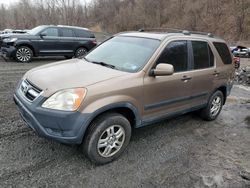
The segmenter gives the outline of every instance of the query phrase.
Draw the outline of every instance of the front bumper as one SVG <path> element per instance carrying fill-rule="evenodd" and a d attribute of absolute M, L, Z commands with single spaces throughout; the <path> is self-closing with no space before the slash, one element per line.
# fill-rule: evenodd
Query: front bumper
<path fill-rule="evenodd" d="M 26 100 L 19 89 L 17 89 L 14 95 L 14 101 L 17 106 L 21 116 L 28 125 L 30 127 L 40 136 L 48 138 L 62 143 L 73 144 L 79 144 L 82 142 L 83 136 L 90 121 L 90 114 L 83 114 L 79 112 L 66 112 L 46 109 L 41 107 L 41 104 L 47 99 L 41 96 L 40 96 L 32 103 Z"/>
<path fill-rule="evenodd" d="M 7 58 L 14 57 L 15 51 L 16 53 L 16 48 L 14 46 L 10 46 L 8 47 L 1 47 L 1 48 L 0 52 L 1 51 L 0 55 L 5 58 Z"/>

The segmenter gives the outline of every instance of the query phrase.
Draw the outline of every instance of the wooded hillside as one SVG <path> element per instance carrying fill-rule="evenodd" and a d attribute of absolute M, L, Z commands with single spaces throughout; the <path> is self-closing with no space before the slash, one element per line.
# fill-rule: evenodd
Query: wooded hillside
<path fill-rule="evenodd" d="M 250 40 L 250 0 L 93 0 L 89 3 L 85 5 L 84 1 L 74 0 L 20 0 L 19 3 L 11 5 L 7 7 L 2 5 L 0 9 L 0 29 L 10 28 L 23 29 L 29 29 L 41 24 L 53 24 L 74 25 L 92 28 L 91 29 L 113 33 L 126 30 L 137 30 L 140 28 L 168 27 L 211 32 L 231 40 Z"/>

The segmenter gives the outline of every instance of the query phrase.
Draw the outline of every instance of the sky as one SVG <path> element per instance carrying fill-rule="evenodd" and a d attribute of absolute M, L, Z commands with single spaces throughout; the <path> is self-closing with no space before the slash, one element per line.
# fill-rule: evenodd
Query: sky
<path fill-rule="evenodd" d="M 0 0 L 0 4 L 6 4 L 7 5 L 17 2 L 19 0 Z"/>

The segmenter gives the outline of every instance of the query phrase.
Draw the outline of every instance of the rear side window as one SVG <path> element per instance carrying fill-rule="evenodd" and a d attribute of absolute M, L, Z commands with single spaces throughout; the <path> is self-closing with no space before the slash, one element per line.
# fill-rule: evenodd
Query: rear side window
<path fill-rule="evenodd" d="M 207 42 L 201 41 L 192 41 L 193 52 L 194 62 L 194 69 L 201 69 L 208 68 L 214 66 L 214 56 Z"/>
<path fill-rule="evenodd" d="M 75 37 L 75 35 L 72 29 L 64 28 L 60 29 L 62 30 L 62 36 L 65 37 Z"/>
<path fill-rule="evenodd" d="M 225 43 L 215 42 L 213 43 L 219 54 L 224 64 L 231 64 L 232 62 L 231 54 L 226 44 Z"/>
<path fill-rule="evenodd" d="M 83 29 L 75 29 L 76 36 L 80 38 L 94 38 L 89 31 L 87 31 Z"/>
<path fill-rule="evenodd" d="M 177 72 L 187 71 L 188 67 L 188 54 L 187 45 L 187 41 L 173 41 L 168 44 L 160 56 L 161 57 L 157 60 L 157 64 L 162 63 L 172 64 L 176 73 Z"/>

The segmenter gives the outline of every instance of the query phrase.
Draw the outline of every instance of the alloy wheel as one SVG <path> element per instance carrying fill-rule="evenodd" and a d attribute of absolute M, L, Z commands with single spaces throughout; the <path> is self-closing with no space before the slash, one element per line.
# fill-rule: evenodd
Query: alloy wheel
<path fill-rule="evenodd" d="M 78 58 L 84 56 L 87 52 L 87 50 L 83 48 L 79 48 L 76 52 L 76 55 L 74 55 Z"/>
<path fill-rule="evenodd" d="M 19 61 L 23 62 L 27 62 L 30 61 L 30 60 L 32 56 L 32 54 L 28 48 L 26 48 L 22 47 L 18 49 L 16 53 L 16 57 Z"/>
<path fill-rule="evenodd" d="M 98 141 L 97 150 L 98 148 L 98 152 L 102 157 L 106 157 L 105 158 L 114 156 L 122 147 L 125 140 L 125 131 L 122 126 L 118 125 L 113 125 L 109 127 L 101 134 L 101 135 Z"/>
<path fill-rule="evenodd" d="M 210 108 L 210 112 L 213 117 L 217 115 L 219 112 L 221 108 L 222 102 L 221 98 L 218 96 L 217 96 L 213 99 L 212 104 Z"/>

